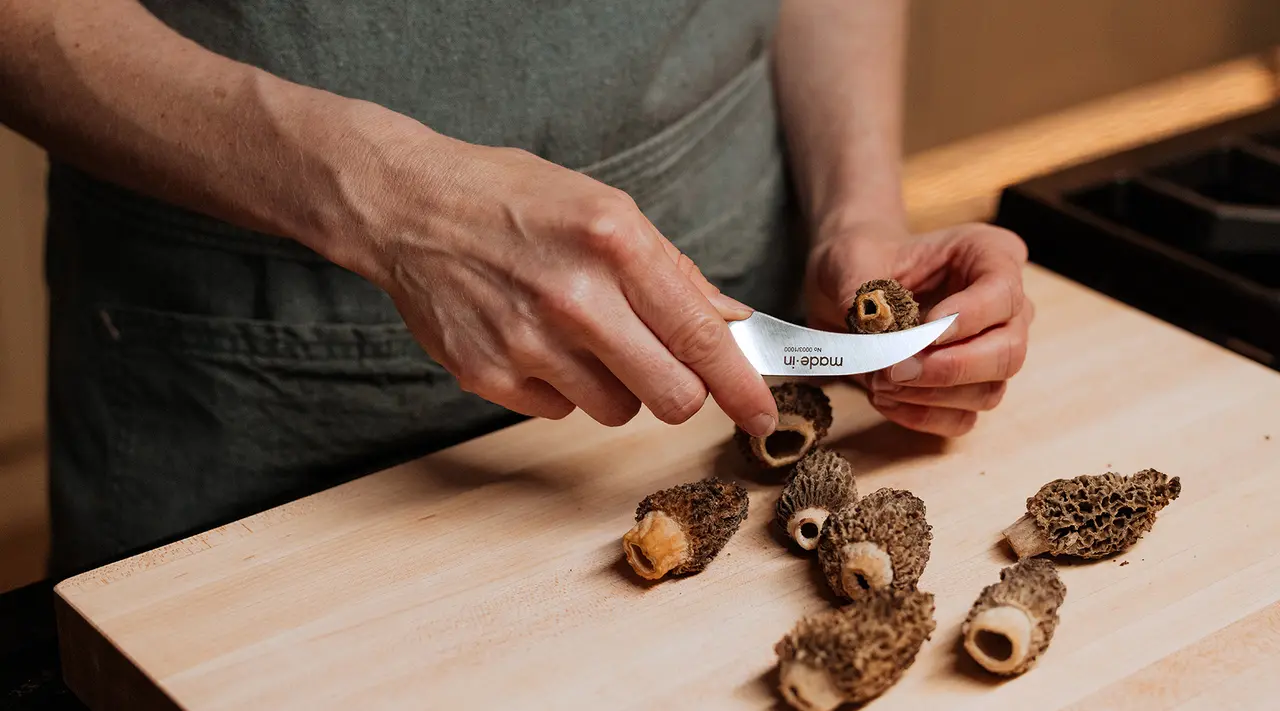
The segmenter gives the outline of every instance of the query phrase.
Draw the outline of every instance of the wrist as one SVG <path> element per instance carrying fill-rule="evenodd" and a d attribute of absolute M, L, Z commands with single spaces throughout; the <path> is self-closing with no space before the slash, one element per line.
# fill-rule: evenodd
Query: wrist
<path fill-rule="evenodd" d="M 298 219 L 292 230 L 294 238 L 330 261 L 352 271 L 383 287 L 389 282 L 391 267 L 387 256 L 395 236 L 416 231 L 407 221 L 407 215 L 416 215 L 419 220 L 431 209 L 418 200 L 427 201 L 432 193 L 427 174 L 441 165 L 441 157 L 429 155 L 439 149 L 440 136 L 415 120 L 372 103 L 327 95 L 307 98 L 299 107 L 295 139 L 304 152 L 307 169 L 298 190 L 306 198 L 300 201 Z M 413 206 L 405 204 L 407 179 L 415 183 Z"/>
<path fill-rule="evenodd" d="M 813 220 L 810 243 L 811 249 L 818 249 L 834 241 L 872 237 L 881 238 L 892 238 L 905 237 L 910 234 L 906 212 L 902 202 L 888 199 L 879 201 L 866 201 L 838 206 L 823 213 Z"/>

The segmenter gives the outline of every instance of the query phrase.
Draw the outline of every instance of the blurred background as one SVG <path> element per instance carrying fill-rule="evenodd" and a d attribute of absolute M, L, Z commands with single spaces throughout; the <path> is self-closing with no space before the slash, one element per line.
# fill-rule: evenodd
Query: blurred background
<path fill-rule="evenodd" d="M 914 0 L 909 44 L 906 138 L 908 155 L 1056 112 L 1088 101 L 1240 57 L 1263 52 L 1280 43 L 1280 3 L 1273 0 L 1043 0 L 1030 4 L 1001 0 Z M 43 429 L 45 302 L 42 268 L 45 158 L 42 151 L 0 127 L 0 593 L 41 578 L 48 533 Z"/>

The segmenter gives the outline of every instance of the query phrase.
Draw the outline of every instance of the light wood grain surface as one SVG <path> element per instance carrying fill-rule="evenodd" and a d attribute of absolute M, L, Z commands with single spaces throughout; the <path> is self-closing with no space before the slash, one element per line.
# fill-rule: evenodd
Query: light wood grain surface
<path fill-rule="evenodd" d="M 136 699 L 147 693 L 145 677 L 102 676 L 111 665 L 76 658 L 84 650 L 119 649 L 180 707 L 197 711 L 258 708 L 764 709 L 774 707 L 772 646 L 800 616 L 832 604 L 811 561 L 785 548 L 769 527 L 777 487 L 749 480 L 750 517 L 713 565 L 697 576 L 644 585 L 626 568 L 619 543 L 639 499 L 658 488 L 712 474 L 738 477 L 745 471 L 728 443 L 733 427 L 710 406 L 685 426 L 667 427 L 644 415 L 626 427 L 608 430 L 576 415 L 562 422 L 531 422 L 65 582 L 58 589 L 69 618 L 84 617 L 64 651 L 76 690 L 98 688 L 100 704 L 124 687 Z M 936 541 L 921 586 L 937 595 L 937 631 L 903 681 L 871 705 L 874 709 L 1209 708 L 1229 697 L 1233 708 L 1270 708 L 1280 685 L 1280 553 L 1280 375 L 1033 267 L 1026 283 L 1039 308 L 1030 357 L 1003 405 L 966 438 L 946 443 L 887 426 L 852 387 L 830 387 L 837 419 L 829 442 L 853 460 L 863 493 L 886 485 L 909 489 L 925 500 Z M 1062 570 L 1068 593 L 1055 641 L 1034 671 L 1006 683 L 993 682 L 955 654 L 959 623 L 977 594 L 1009 561 L 998 532 L 1023 512 L 1025 498 L 1051 478 L 1149 467 L 1182 477 L 1185 490 L 1136 548 L 1116 559 Z"/>

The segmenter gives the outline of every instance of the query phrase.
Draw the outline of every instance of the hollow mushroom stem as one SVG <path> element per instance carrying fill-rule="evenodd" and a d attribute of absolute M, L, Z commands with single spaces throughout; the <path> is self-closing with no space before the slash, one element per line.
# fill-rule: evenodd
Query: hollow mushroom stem
<path fill-rule="evenodd" d="M 780 413 L 779 422 L 774 432 L 767 437 L 752 437 L 750 446 L 755 457 L 768 467 L 775 468 L 788 466 L 802 459 L 814 445 L 817 439 L 817 433 L 813 422 L 795 413 Z"/>
<path fill-rule="evenodd" d="M 855 301 L 855 318 L 859 332 L 867 333 L 882 333 L 893 328 L 895 324 L 895 317 L 893 309 L 883 289 L 876 289 L 862 294 Z"/>
<path fill-rule="evenodd" d="M 1004 536 L 1019 559 L 1030 558 L 1048 552 L 1052 549 L 1052 545 L 1048 538 L 1041 532 L 1034 518 L 1028 514 L 1023 516 L 1017 521 L 1002 532 Z"/>
<path fill-rule="evenodd" d="M 787 525 L 788 535 L 803 549 L 809 551 L 816 549 L 819 540 L 822 527 L 829 515 L 829 511 L 823 508 L 812 507 L 803 509 L 792 515 Z"/>
<path fill-rule="evenodd" d="M 787 702 L 793 707 L 802 711 L 832 711 L 837 708 L 845 701 L 827 671 L 799 662 L 785 661 L 780 666 L 780 691 Z"/>
<path fill-rule="evenodd" d="M 623 549 L 628 562 L 638 575 L 649 580 L 656 580 L 683 563 L 689 555 L 689 540 L 679 524 L 672 518 L 662 511 L 650 511 L 633 526 L 623 537 Z"/>
<path fill-rule="evenodd" d="M 1015 606 L 1004 605 L 990 608 L 981 612 L 970 623 L 964 642 L 965 649 L 982 667 L 995 674 L 1011 674 L 1020 668 L 1030 652 L 1033 623 L 1025 611 Z"/>
<path fill-rule="evenodd" d="M 894 574 L 892 562 L 888 553 L 875 543 L 863 541 L 846 545 L 842 551 L 842 568 L 841 579 L 845 592 L 851 596 L 862 590 L 874 590 L 886 588 L 893 582 Z"/>

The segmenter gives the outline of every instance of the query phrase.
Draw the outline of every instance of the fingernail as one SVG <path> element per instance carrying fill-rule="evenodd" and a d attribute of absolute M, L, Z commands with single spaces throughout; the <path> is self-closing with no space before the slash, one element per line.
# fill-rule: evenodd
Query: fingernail
<path fill-rule="evenodd" d="M 919 378 L 922 372 L 922 365 L 918 358 L 913 357 L 894 365 L 890 371 L 890 378 L 895 382 L 900 383 L 913 381 Z"/>
<path fill-rule="evenodd" d="M 956 335 L 959 329 L 959 322 L 954 320 L 944 333 L 936 339 L 935 344 L 940 345 L 951 341 Z"/>
<path fill-rule="evenodd" d="M 882 373 L 878 373 L 872 377 L 871 382 L 872 390 L 884 393 L 892 393 L 901 390 L 903 387 L 893 382 Z"/>
<path fill-rule="evenodd" d="M 752 309 L 744 304 L 722 293 L 717 293 L 711 297 L 710 301 L 717 309 L 725 319 L 739 319 L 748 317 L 752 314 Z"/>
<path fill-rule="evenodd" d="M 880 395 L 876 395 L 872 397 L 872 403 L 877 409 L 886 410 L 894 409 L 900 404 L 898 401 L 887 398 Z"/>
<path fill-rule="evenodd" d="M 767 413 L 760 413 L 749 421 L 746 428 L 747 432 L 753 436 L 758 437 L 766 437 L 772 434 L 776 427 L 776 419 L 771 415 Z"/>

